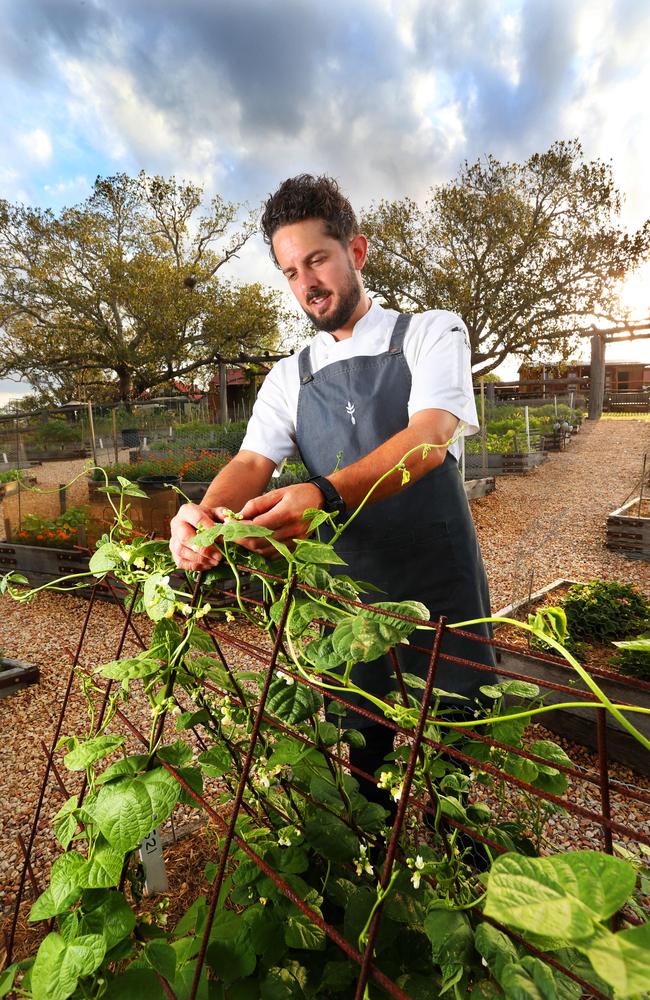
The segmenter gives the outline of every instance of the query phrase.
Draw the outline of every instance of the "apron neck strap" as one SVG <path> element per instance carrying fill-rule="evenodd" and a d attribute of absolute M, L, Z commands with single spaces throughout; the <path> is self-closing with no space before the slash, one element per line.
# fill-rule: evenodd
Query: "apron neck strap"
<path fill-rule="evenodd" d="M 399 314 L 395 323 L 392 333 L 389 348 L 389 354 L 394 355 L 402 353 L 404 339 L 412 318 L 412 314 Z"/>
<path fill-rule="evenodd" d="M 313 380 L 313 376 L 311 364 L 310 351 L 310 345 L 306 345 L 300 353 L 298 359 L 300 384 L 305 384 Z"/>

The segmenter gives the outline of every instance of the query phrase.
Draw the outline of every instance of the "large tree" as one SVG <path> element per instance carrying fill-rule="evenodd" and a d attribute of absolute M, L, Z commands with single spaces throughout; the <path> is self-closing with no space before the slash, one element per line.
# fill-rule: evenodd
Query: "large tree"
<path fill-rule="evenodd" d="M 650 221 L 630 235 L 617 224 L 621 201 L 608 164 L 585 160 L 579 142 L 556 142 L 548 151 L 531 156 L 524 164 L 502 163 L 491 157 L 464 166 L 455 181 L 433 188 L 423 208 L 408 198 L 374 204 L 363 214 L 362 227 L 372 244 L 364 273 L 368 287 L 393 308 L 411 310 L 443 308 L 459 312 L 468 326 L 475 374 L 488 373 L 512 353 L 528 357 L 569 352 L 579 331 L 601 318 L 614 319 L 622 315 L 616 297 L 617 284 L 646 257 L 650 249 Z"/>
<path fill-rule="evenodd" d="M 123 174 L 97 180 L 87 201 L 58 213 L 0 201 L 0 376 L 19 372 L 51 400 L 84 387 L 87 392 L 129 401 L 147 389 L 176 378 L 192 377 L 226 360 L 277 348 L 284 315 L 278 294 L 257 284 L 239 286 L 222 278 L 222 269 L 239 252 L 255 228 L 252 216 L 237 225 L 239 207 L 218 197 L 202 212 L 202 191 L 197 185 L 141 174 L 136 179 Z"/>

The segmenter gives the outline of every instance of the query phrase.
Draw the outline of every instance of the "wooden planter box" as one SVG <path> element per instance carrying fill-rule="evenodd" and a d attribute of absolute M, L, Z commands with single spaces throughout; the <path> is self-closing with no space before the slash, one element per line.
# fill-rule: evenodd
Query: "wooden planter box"
<path fill-rule="evenodd" d="M 542 659 L 531 653 L 497 650 L 497 667 L 525 675 L 534 681 L 541 680 L 569 686 L 575 691 L 576 700 L 580 700 L 580 693 L 588 689 L 585 684 L 569 665 L 560 661 Z M 559 735 L 592 749 L 597 748 L 596 717 L 594 708 L 576 708 L 553 711 L 539 717 L 539 723 Z M 632 768 L 639 773 L 650 776 L 650 755 L 608 712 L 606 716 L 607 749 L 608 757 Z M 594 676 L 598 684 L 612 702 L 629 704 L 650 709 L 650 684 L 622 675 L 608 677 Z M 546 693 L 545 704 L 552 704 L 574 700 L 572 695 L 542 687 L 541 692 Z M 635 727 L 650 739 L 650 715 L 631 715 L 627 716 Z M 559 579 L 530 596 L 533 602 L 559 588 L 577 581 Z M 512 617 L 513 613 L 528 604 L 529 600 L 522 600 L 496 612 L 496 616 Z M 498 625 L 494 634 L 498 641 Z"/>
<path fill-rule="evenodd" d="M 40 673 L 38 667 L 32 664 L 6 657 L 0 656 L 0 699 L 7 697 L 14 692 L 38 682 L 40 678 Z"/>
<path fill-rule="evenodd" d="M 4 483 L 0 483 L 0 502 L 18 491 L 19 487 L 19 481 L 15 480 Z M 36 478 L 34 475 L 24 474 L 21 481 L 23 484 L 32 485 L 36 484 Z"/>
<path fill-rule="evenodd" d="M 487 454 L 487 472 L 489 476 L 496 476 L 506 474 L 525 474 L 542 463 L 545 457 L 544 452 L 502 453 L 493 452 Z M 465 473 L 467 480 L 479 477 L 483 469 L 481 454 L 465 454 Z"/>
<path fill-rule="evenodd" d="M 14 692 L 39 682 L 40 678 L 40 671 L 36 665 L 8 657 L 0 656 L 0 699 L 7 697 Z"/>
<path fill-rule="evenodd" d="M 619 552 L 630 558 L 650 561 L 650 517 L 638 515 L 639 505 L 638 496 L 613 512 L 607 517 L 606 538 L 606 544 L 608 548 Z"/>
<path fill-rule="evenodd" d="M 42 546 L 23 545 L 12 542 L 0 542 L 0 573 L 14 571 L 24 574 L 32 587 L 44 584 L 66 575 L 88 571 L 89 555 L 77 550 L 61 549 Z"/>
<path fill-rule="evenodd" d="M 88 448 L 81 446 L 66 446 L 46 448 L 40 450 L 31 448 L 27 445 L 27 450 L 30 461 L 38 462 L 39 463 L 53 461 L 66 461 L 87 458 L 90 453 Z"/>

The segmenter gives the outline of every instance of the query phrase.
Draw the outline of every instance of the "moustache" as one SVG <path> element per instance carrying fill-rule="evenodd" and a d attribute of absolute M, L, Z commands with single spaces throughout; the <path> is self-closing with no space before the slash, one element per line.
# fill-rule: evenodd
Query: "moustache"
<path fill-rule="evenodd" d="M 307 304 L 310 304 L 314 299 L 332 294 L 331 291 L 323 288 L 319 288 L 321 289 L 316 289 L 309 292 L 306 298 Z"/>

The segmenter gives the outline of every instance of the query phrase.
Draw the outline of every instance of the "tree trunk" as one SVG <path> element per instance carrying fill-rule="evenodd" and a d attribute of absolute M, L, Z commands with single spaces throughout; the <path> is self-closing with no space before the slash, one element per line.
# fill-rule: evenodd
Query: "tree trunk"
<path fill-rule="evenodd" d="M 597 420 L 601 417 L 603 410 L 605 379 L 605 338 L 598 334 L 594 334 L 591 338 L 591 356 L 590 373 L 588 419 Z"/>

